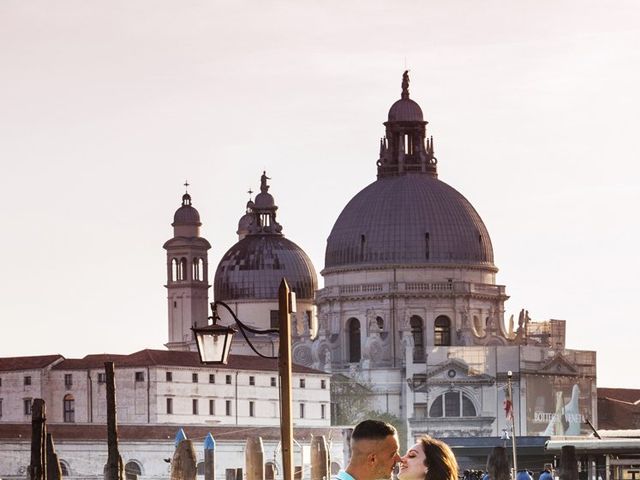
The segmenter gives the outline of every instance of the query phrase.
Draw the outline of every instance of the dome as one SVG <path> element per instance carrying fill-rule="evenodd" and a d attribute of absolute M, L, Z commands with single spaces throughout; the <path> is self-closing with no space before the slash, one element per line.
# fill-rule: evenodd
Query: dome
<path fill-rule="evenodd" d="M 472 205 L 456 190 L 433 176 L 407 173 L 399 176 L 382 177 L 362 190 L 348 203 L 339 216 L 328 238 L 325 259 L 325 269 L 343 267 L 387 265 L 423 265 L 427 264 L 448 265 L 467 265 L 495 269 L 491 242 L 487 229 Z"/>
<path fill-rule="evenodd" d="M 182 205 L 175 211 L 174 217 L 173 226 L 180 225 L 195 225 L 199 226 L 201 225 L 199 212 L 191 205 L 191 198 L 189 194 L 185 193 L 182 198 Z"/>
<path fill-rule="evenodd" d="M 409 98 L 402 98 L 395 102 L 391 107 L 388 114 L 388 122 L 407 121 L 416 121 L 423 122 L 424 120 L 422 109 L 417 103 Z"/>
<path fill-rule="evenodd" d="M 282 278 L 286 278 L 291 288 L 299 299 L 312 299 L 317 288 L 317 275 L 311 261 L 303 250 L 282 235 L 248 235 L 237 243 L 226 252 L 219 264 L 215 274 L 214 287 L 214 299 L 219 300 L 263 299 L 272 300 L 277 299 L 278 291 Z"/>
<path fill-rule="evenodd" d="M 254 203 L 256 208 L 270 208 L 275 206 L 275 201 L 272 195 L 266 192 L 262 192 L 256 195 Z"/>

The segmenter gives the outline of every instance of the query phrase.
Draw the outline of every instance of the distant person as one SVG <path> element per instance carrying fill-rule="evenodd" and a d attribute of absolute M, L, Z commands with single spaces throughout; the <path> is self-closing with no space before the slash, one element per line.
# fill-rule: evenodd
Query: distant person
<path fill-rule="evenodd" d="M 509 461 L 509 457 L 506 448 L 501 446 L 497 446 L 493 448 L 488 457 L 486 466 L 487 474 L 482 480 L 510 480 L 511 476 Z"/>
<path fill-rule="evenodd" d="M 532 472 L 529 471 L 525 469 L 524 470 L 520 470 L 518 471 L 516 476 L 516 480 L 533 480 Z"/>
<path fill-rule="evenodd" d="M 548 469 L 546 469 L 541 472 L 538 478 L 538 480 L 553 480 L 553 477 L 551 473 Z"/>
<path fill-rule="evenodd" d="M 354 427 L 351 438 L 351 457 L 345 470 L 341 470 L 335 478 L 339 480 L 390 480 L 396 464 L 400 461 L 398 436 L 395 428 L 388 423 L 376 420 L 364 420 Z"/>
<path fill-rule="evenodd" d="M 432 438 L 428 436 L 423 436 L 416 445 L 410 448 L 400 461 L 400 468 L 397 476 L 398 480 L 458 480 L 458 466 L 454 455 L 449 446 L 443 442 Z"/>

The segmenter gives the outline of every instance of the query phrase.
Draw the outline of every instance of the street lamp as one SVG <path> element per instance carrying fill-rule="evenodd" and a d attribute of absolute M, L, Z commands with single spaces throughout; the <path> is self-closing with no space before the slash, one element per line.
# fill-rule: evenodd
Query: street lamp
<path fill-rule="evenodd" d="M 241 322 L 231 308 L 225 303 L 221 301 L 214 301 L 211 305 L 213 313 L 211 325 L 192 328 L 196 341 L 201 362 L 205 364 L 227 364 L 228 357 L 233 336 L 236 332 L 234 328 L 216 324 L 219 319 L 216 307 L 221 306 L 229 312 L 251 349 L 260 357 L 279 360 L 280 391 L 281 409 L 281 431 L 283 476 L 283 480 L 293 480 L 293 443 L 292 404 L 292 388 L 291 335 L 290 314 L 295 312 L 295 293 L 291 291 L 284 277 L 278 290 L 279 316 L 279 329 L 256 329 Z M 261 334 L 279 334 L 279 355 L 275 357 L 263 355 L 252 344 L 245 331 Z"/>

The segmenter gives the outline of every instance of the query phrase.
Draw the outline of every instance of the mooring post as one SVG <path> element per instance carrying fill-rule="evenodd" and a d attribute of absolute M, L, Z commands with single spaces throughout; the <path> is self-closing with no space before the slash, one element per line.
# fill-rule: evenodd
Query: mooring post
<path fill-rule="evenodd" d="M 215 441 L 211 433 L 208 433 L 205 438 L 204 445 L 204 474 L 205 480 L 215 480 Z"/>
<path fill-rule="evenodd" d="M 257 436 L 247 438 L 245 448 L 245 462 L 246 480 L 264 480 L 265 475 L 264 464 L 264 452 L 263 443 L 261 437 Z"/>
<path fill-rule="evenodd" d="M 33 400 L 31 408 L 32 418 L 31 460 L 28 471 L 30 480 L 46 480 L 46 420 L 45 403 L 43 399 L 38 398 Z"/>
<path fill-rule="evenodd" d="M 56 453 L 52 435 L 51 433 L 46 433 L 46 459 L 47 459 L 46 476 L 47 480 L 61 480 L 62 476 L 61 468 L 58 457 Z"/>
<path fill-rule="evenodd" d="M 108 457 L 105 472 L 105 480 L 122 480 L 124 475 L 124 471 L 122 459 L 119 453 L 118 442 L 116 401 L 114 367 L 114 362 L 105 362 L 107 406 L 107 437 Z"/>
<path fill-rule="evenodd" d="M 329 456 L 326 441 L 324 436 L 313 436 L 311 443 L 311 480 L 329 480 Z"/>

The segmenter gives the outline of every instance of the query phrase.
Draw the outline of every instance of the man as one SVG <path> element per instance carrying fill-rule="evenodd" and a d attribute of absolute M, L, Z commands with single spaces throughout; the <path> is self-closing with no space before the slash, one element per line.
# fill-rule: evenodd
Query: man
<path fill-rule="evenodd" d="M 395 465 L 400 461 L 398 436 L 395 428 L 390 424 L 376 420 L 365 420 L 356 425 L 352 433 L 351 442 L 351 457 L 348 465 L 345 470 L 341 470 L 335 480 L 387 480 L 391 478 Z"/>

